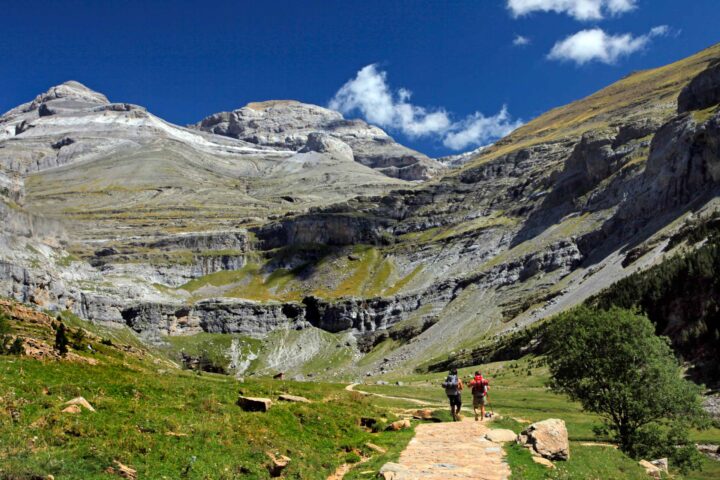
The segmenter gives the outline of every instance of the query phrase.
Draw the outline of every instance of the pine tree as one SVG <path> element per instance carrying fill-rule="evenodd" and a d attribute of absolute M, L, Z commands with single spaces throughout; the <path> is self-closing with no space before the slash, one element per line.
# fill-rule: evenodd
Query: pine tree
<path fill-rule="evenodd" d="M 57 352 L 63 356 L 68 352 L 67 344 L 68 346 L 68 341 L 64 324 L 60 323 L 56 330 L 55 342 L 54 347 Z"/>

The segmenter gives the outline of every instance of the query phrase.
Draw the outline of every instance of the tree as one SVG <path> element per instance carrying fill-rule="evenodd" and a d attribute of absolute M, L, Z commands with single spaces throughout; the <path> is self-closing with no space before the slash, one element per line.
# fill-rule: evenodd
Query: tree
<path fill-rule="evenodd" d="M 55 342 L 54 347 L 59 354 L 64 356 L 68 351 L 67 344 L 68 346 L 68 341 L 66 333 L 66 329 L 63 323 L 60 323 L 56 330 Z"/>
<path fill-rule="evenodd" d="M 7 317 L 4 313 L 0 312 L 0 354 L 4 354 L 7 353 L 8 347 L 7 345 L 9 341 L 10 326 Z"/>
<path fill-rule="evenodd" d="M 8 350 L 8 355 L 24 355 L 25 352 L 24 347 L 24 342 L 20 337 L 16 337 L 10 346 Z"/>
<path fill-rule="evenodd" d="M 683 469 L 698 467 L 698 455 L 688 438 L 688 428 L 693 425 L 701 425 L 705 418 L 701 405 L 700 388 L 683 378 L 680 366 L 672 352 L 667 338 L 655 336 L 653 325 L 646 317 L 635 312 L 614 307 L 608 310 L 597 310 L 583 306 L 561 315 L 549 329 L 548 362 L 551 375 L 551 386 L 581 403 L 584 409 L 600 414 L 604 421 L 604 430 L 612 435 L 623 451 L 636 458 L 643 456 L 651 457 L 668 456 L 674 464 Z"/>

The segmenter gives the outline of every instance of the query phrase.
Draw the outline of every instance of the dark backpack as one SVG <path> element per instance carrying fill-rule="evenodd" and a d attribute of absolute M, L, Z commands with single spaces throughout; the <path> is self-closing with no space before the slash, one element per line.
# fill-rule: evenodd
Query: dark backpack
<path fill-rule="evenodd" d="M 458 384 L 459 384 L 457 375 L 451 375 L 453 374 L 447 376 L 446 380 L 442 384 L 442 386 L 445 390 L 446 395 L 451 396 L 457 395 L 459 392 L 458 388 Z"/>

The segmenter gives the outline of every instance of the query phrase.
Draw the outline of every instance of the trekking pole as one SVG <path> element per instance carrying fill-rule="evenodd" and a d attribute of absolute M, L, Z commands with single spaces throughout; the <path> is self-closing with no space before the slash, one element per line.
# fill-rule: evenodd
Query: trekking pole
<path fill-rule="evenodd" d="M 494 412 L 491 401 L 490 400 L 489 391 L 486 395 L 488 400 L 488 406 L 490 407 L 491 417 L 494 417 Z"/>

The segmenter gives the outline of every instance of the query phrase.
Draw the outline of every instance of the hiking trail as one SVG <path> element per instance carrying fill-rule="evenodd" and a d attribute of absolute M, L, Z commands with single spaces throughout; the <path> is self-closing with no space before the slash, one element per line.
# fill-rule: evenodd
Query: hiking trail
<path fill-rule="evenodd" d="M 448 422 L 418 425 L 415 429 L 415 435 L 401 455 L 396 464 L 386 464 L 382 471 L 393 471 L 392 480 L 412 480 L 416 479 L 429 480 L 464 479 L 483 480 L 507 480 L 512 473 L 504 458 L 504 452 L 501 444 L 489 441 L 483 437 L 490 429 L 487 422 L 477 422 L 468 417 L 459 422 Z"/>
<path fill-rule="evenodd" d="M 397 463 L 386 464 L 382 469 L 387 472 L 385 478 L 396 480 L 440 480 L 457 479 L 490 480 L 507 480 L 512 473 L 505 460 L 505 456 L 502 444 L 489 441 L 483 437 L 490 429 L 490 421 L 477 422 L 471 417 L 463 417 L 462 422 L 421 423 L 415 427 L 415 435 L 402 453 Z M 419 405 L 437 407 L 446 405 L 441 403 L 423 401 L 406 397 L 399 397 L 355 390 L 356 384 L 349 384 L 346 390 L 379 397 L 407 401 Z"/>

